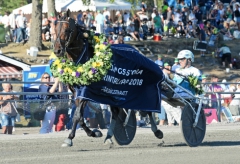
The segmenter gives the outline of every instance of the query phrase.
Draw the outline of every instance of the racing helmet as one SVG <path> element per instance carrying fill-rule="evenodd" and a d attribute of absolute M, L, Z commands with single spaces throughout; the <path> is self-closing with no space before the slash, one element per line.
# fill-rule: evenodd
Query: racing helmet
<path fill-rule="evenodd" d="M 189 50 L 183 50 L 179 52 L 177 56 L 178 59 L 186 58 L 187 59 L 191 59 L 191 62 L 194 62 L 194 57 L 193 53 Z"/>

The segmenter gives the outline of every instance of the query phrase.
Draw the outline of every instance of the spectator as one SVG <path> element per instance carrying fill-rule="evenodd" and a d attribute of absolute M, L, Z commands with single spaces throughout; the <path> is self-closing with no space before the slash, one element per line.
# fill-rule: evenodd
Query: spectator
<path fill-rule="evenodd" d="M 133 19 L 134 24 L 134 28 L 135 32 L 134 30 L 135 35 L 139 35 L 140 24 L 141 22 L 137 14 L 134 15 L 134 21 Z"/>
<path fill-rule="evenodd" d="M 221 61 L 222 59 L 222 66 L 225 67 L 226 66 L 225 61 L 226 59 L 231 69 L 234 67 L 232 67 L 231 58 L 231 52 L 229 47 L 224 44 L 222 44 L 222 46 L 219 50 L 218 52 L 222 54 Z"/>
<path fill-rule="evenodd" d="M 158 59 L 154 62 L 160 67 L 163 67 L 162 55 L 158 55 Z"/>
<path fill-rule="evenodd" d="M 216 27 L 217 26 L 216 21 L 216 19 L 218 11 L 215 9 L 214 9 L 210 11 L 208 17 L 208 18 L 211 23 L 211 25 L 215 26 Z"/>
<path fill-rule="evenodd" d="M 188 20 L 191 21 L 193 26 L 195 27 L 195 26 L 197 22 L 196 16 L 195 15 L 193 11 L 190 11 L 190 13 L 188 17 Z"/>
<path fill-rule="evenodd" d="M 175 72 L 177 68 L 179 68 L 180 67 L 179 62 L 177 58 L 175 58 L 174 63 L 172 67 L 172 71 L 174 71 Z"/>
<path fill-rule="evenodd" d="M 147 11 L 147 7 L 144 1 L 143 0 L 140 6 L 142 12 L 146 12 Z"/>
<path fill-rule="evenodd" d="M 134 24 L 132 21 L 129 26 L 128 25 L 126 32 L 127 30 L 127 34 L 131 36 L 131 38 L 132 36 L 134 40 L 139 41 L 138 37 L 138 33 L 136 31 L 135 33 Z"/>
<path fill-rule="evenodd" d="M 111 23 L 110 23 L 105 30 L 105 33 L 106 37 L 112 36 L 114 34 L 114 30 Z"/>
<path fill-rule="evenodd" d="M 185 32 L 184 31 L 184 27 L 183 22 L 179 20 L 177 26 L 176 25 L 177 34 L 177 38 L 181 38 L 179 37 L 182 36 Z"/>
<path fill-rule="evenodd" d="M 117 40 L 113 43 L 115 44 L 124 44 L 123 37 L 124 36 L 118 36 Z"/>
<path fill-rule="evenodd" d="M 105 19 L 107 15 L 110 20 L 111 14 L 110 16 L 110 11 L 106 9 L 108 8 L 106 7 L 104 7 L 103 10 L 103 15 Z"/>
<path fill-rule="evenodd" d="M 45 92 L 46 94 L 46 95 L 40 95 L 40 98 L 45 101 L 44 102 L 58 99 L 58 96 L 56 95 L 47 95 L 48 94 L 47 93 L 62 92 L 63 89 L 62 84 L 59 80 L 58 78 L 54 78 L 54 84 L 52 85 L 48 84 L 50 83 L 50 75 L 46 72 L 42 74 L 41 78 L 41 82 L 45 82 L 45 84 L 41 84 L 38 91 L 41 92 Z M 52 130 L 53 126 L 56 115 L 56 107 L 52 101 L 51 104 L 47 107 L 46 112 L 44 118 L 41 122 L 41 126 L 40 133 L 41 134 L 49 133 L 55 130 L 55 128 L 53 129 Z"/>
<path fill-rule="evenodd" d="M 206 41 L 206 36 L 205 32 L 200 25 L 197 25 L 196 31 L 196 35 L 197 35 L 200 42 Z M 204 51 L 201 51 L 201 57 L 204 57 L 205 56 Z"/>
<path fill-rule="evenodd" d="M 11 39 L 10 26 L 10 20 L 9 15 L 10 13 L 9 12 L 5 12 L 5 14 L 2 19 L 2 24 L 4 24 L 5 32 L 5 34 L 9 36 Z"/>
<path fill-rule="evenodd" d="M 119 26 L 123 24 L 123 18 L 121 13 L 119 12 L 121 11 L 117 11 L 116 14 L 117 19 L 115 23 Z"/>
<path fill-rule="evenodd" d="M 46 37 L 46 33 L 49 32 L 50 32 L 50 25 L 48 19 L 44 16 L 46 15 L 42 14 L 42 39 L 43 41 L 47 41 Z"/>
<path fill-rule="evenodd" d="M 67 128 L 65 128 L 67 117 L 65 114 L 59 114 L 58 118 L 56 114 L 56 118 L 54 118 L 58 120 L 56 124 L 55 125 L 55 130 L 56 132 L 65 130 Z"/>
<path fill-rule="evenodd" d="M 148 20 L 148 15 L 147 17 L 146 13 L 139 11 L 141 12 L 137 12 L 137 14 L 142 22 L 143 21 L 146 20 L 144 19 Z"/>
<path fill-rule="evenodd" d="M 228 20 L 226 20 L 229 24 L 232 19 L 233 12 L 232 11 L 230 7 L 231 6 L 228 6 L 226 11 L 225 14 L 225 15 L 227 19 Z"/>
<path fill-rule="evenodd" d="M 222 95 L 218 94 L 218 92 L 222 92 L 223 91 L 220 85 L 214 83 L 217 83 L 218 81 L 218 77 L 215 75 L 214 74 L 211 78 L 211 83 L 213 83 L 212 86 L 211 84 L 209 88 L 211 93 L 212 92 L 214 93 L 210 94 L 210 98 L 211 100 L 210 104 L 212 105 L 209 105 L 213 108 L 218 109 L 218 98 Z"/>
<path fill-rule="evenodd" d="M 157 15 L 154 17 L 154 32 L 156 33 L 160 33 L 158 34 L 162 35 L 162 22 L 160 17 L 158 13 L 159 12 L 154 13 Z"/>
<path fill-rule="evenodd" d="M 201 10 L 200 11 L 199 6 L 194 6 L 194 13 L 197 20 L 197 24 L 198 24 L 202 23 L 203 18 L 203 14 Z"/>
<path fill-rule="evenodd" d="M 0 108 L 1 114 L 0 112 L 2 129 L 3 134 L 12 134 L 15 123 L 15 118 L 17 114 L 16 107 L 14 102 L 11 102 L 11 100 L 14 100 L 18 98 L 17 96 L 11 95 L 2 95 L 0 99 L 1 101 L 0 100 L 1 110 Z M 3 93 L 8 93 L 13 92 L 12 89 L 12 85 L 9 83 L 2 83 Z"/>
<path fill-rule="evenodd" d="M 83 13 L 82 10 L 77 11 L 79 12 L 77 16 L 77 24 L 81 26 L 85 26 L 84 25 Z"/>
<path fill-rule="evenodd" d="M 26 37 L 25 38 L 26 23 L 27 21 L 25 16 L 24 18 L 23 11 L 21 10 L 19 10 L 19 14 L 16 18 L 17 32 L 16 44 L 17 43 L 24 42 L 24 41 Z"/>
<path fill-rule="evenodd" d="M 229 106 L 229 108 L 233 116 L 239 116 L 240 114 L 240 94 L 233 94 L 235 95 Z M 240 92 L 240 83 L 239 85 L 238 83 L 236 92 Z"/>
<path fill-rule="evenodd" d="M 177 25 L 179 21 L 182 21 L 182 17 L 180 9 L 176 9 L 178 10 L 174 13 L 173 20 L 175 25 Z"/>
<path fill-rule="evenodd" d="M 104 22 L 105 18 L 104 17 L 100 11 L 99 9 L 97 12 L 97 15 L 95 19 L 96 25 L 96 33 L 101 33 L 99 34 L 103 33 L 104 29 Z"/>
<path fill-rule="evenodd" d="M 236 6 L 236 10 L 234 10 L 234 18 L 238 28 L 238 31 L 240 31 L 240 7 L 239 9 L 240 4 L 239 3 L 235 3 L 237 4 L 234 6 Z"/>
<path fill-rule="evenodd" d="M 125 11 L 123 16 L 124 26 L 128 26 L 130 22 L 130 14 L 126 12 Z"/>
<path fill-rule="evenodd" d="M 189 20 L 186 26 L 185 32 L 186 36 L 186 38 L 196 37 L 195 36 L 195 32 L 193 27 L 192 22 L 193 21 Z"/>
<path fill-rule="evenodd" d="M 107 28 L 107 26 L 111 24 L 110 18 L 107 14 L 105 17 L 104 24 L 105 28 Z"/>
<path fill-rule="evenodd" d="M 202 85 L 201 83 L 203 91 L 205 92 L 209 92 L 210 90 L 209 85 L 204 83 L 208 82 L 207 81 L 207 79 L 206 75 L 203 74 L 201 77 L 202 81 Z M 204 96 L 205 100 L 204 98 L 203 103 L 204 108 L 207 108 L 209 103 L 208 96 L 208 94 L 205 94 Z"/>
<path fill-rule="evenodd" d="M 13 35 L 16 30 L 16 21 L 15 21 L 16 19 L 16 15 L 12 12 L 9 16 L 10 29 L 12 37 L 11 35 L 10 39 L 11 37 L 11 41 L 16 42 L 16 36 Z"/>

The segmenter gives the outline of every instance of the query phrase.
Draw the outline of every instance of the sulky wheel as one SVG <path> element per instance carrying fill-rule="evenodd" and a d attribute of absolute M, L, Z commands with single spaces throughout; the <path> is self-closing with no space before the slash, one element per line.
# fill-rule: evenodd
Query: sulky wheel
<path fill-rule="evenodd" d="M 206 120 L 203 109 L 201 110 L 197 125 L 194 128 L 193 124 L 196 116 L 193 111 L 189 105 L 186 105 L 183 110 L 181 118 L 181 122 L 180 124 L 182 132 L 184 139 L 189 146 L 191 147 L 195 147 L 201 144 L 204 138 L 206 130 Z M 195 112 L 197 112 L 198 106 L 197 104 L 193 104 L 191 105 L 195 108 Z"/>
<path fill-rule="evenodd" d="M 114 138 L 116 142 L 120 145 L 127 145 L 131 143 L 135 135 L 136 131 L 136 119 L 135 112 L 132 110 L 130 114 L 130 116 L 128 122 L 126 126 L 124 126 L 125 119 L 127 115 L 124 111 L 124 109 L 120 109 L 122 110 L 119 110 L 118 118 L 117 118 L 114 130 Z M 128 112 L 128 110 L 125 111 Z"/>

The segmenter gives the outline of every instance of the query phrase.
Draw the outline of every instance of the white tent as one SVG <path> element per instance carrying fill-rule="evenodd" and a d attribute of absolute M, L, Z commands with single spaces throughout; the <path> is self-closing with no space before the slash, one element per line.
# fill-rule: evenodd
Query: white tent
<path fill-rule="evenodd" d="M 105 7 L 107 7 L 108 10 L 129 10 L 131 9 L 131 5 L 130 3 L 123 0 L 116 0 L 114 1 L 116 2 L 112 3 L 107 0 L 92 0 L 88 7 L 84 5 L 83 4 L 82 0 L 55 0 L 55 5 L 57 13 L 58 12 L 63 11 L 67 11 L 65 10 L 69 9 L 74 12 L 74 11 L 78 11 L 80 10 L 84 11 L 88 9 L 94 11 L 101 10 Z M 33 3 L 29 4 L 13 10 L 13 13 L 18 14 L 18 11 L 21 10 L 25 13 L 23 14 L 31 14 L 32 12 L 32 4 Z M 43 13 L 45 13 L 48 11 L 47 4 L 47 0 L 44 0 L 43 3 Z"/>
<path fill-rule="evenodd" d="M 18 11 L 21 10 L 22 10 L 24 14 L 31 14 L 32 12 L 32 3 L 31 2 L 30 4 L 23 6 L 19 8 L 13 10 L 13 11 L 14 14 L 18 14 Z M 55 0 L 55 7 L 57 12 L 60 12 L 62 7 L 66 4 L 68 4 L 70 0 Z M 42 12 L 45 13 L 47 13 L 48 12 L 47 1 L 48 0 L 43 0 Z"/>
<path fill-rule="evenodd" d="M 112 3 L 107 0 L 92 0 L 90 4 L 87 6 L 83 5 L 83 4 L 82 0 L 71 0 L 68 5 L 67 2 L 62 8 L 63 11 L 69 9 L 74 12 L 79 10 L 86 11 L 88 9 L 93 11 L 102 10 L 103 10 L 104 7 L 107 7 L 108 10 L 129 10 L 131 9 L 131 5 L 130 3 L 123 0 L 116 0 L 114 1 L 116 2 Z"/>

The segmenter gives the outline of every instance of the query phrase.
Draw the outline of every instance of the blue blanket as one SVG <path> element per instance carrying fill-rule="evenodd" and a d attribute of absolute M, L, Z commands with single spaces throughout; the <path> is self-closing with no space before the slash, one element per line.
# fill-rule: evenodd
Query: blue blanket
<path fill-rule="evenodd" d="M 93 83 L 87 86 L 76 86 L 78 91 L 77 96 L 84 99 L 114 106 L 131 109 L 146 110 L 146 111 L 161 112 L 161 98 L 160 83 L 164 80 L 164 76 L 161 69 L 152 61 L 140 54 L 137 50 L 132 47 L 128 45 L 121 44 L 111 45 L 111 48 L 113 53 L 112 60 L 112 66 L 105 77 L 101 81 Z"/>

